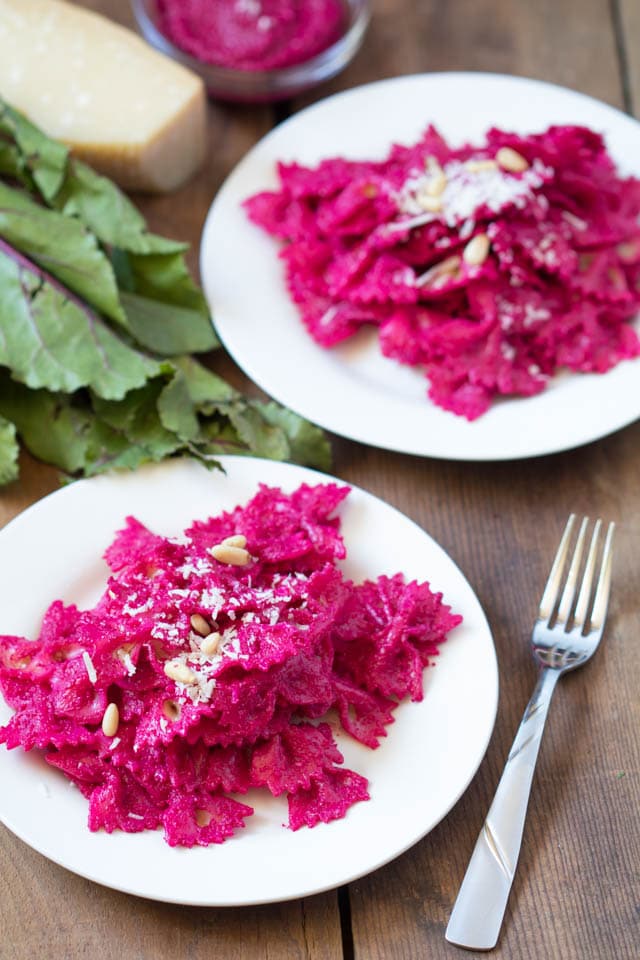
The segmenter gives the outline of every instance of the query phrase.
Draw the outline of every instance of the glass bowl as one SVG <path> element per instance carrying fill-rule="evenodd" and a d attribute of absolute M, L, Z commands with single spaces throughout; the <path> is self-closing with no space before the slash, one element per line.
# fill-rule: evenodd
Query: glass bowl
<path fill-rule="evenodd" d="M 261 71 L 253 70 L 237 70 L 203 62 L 189 55 L 173 44 L 159 29 L 156 0 L 131 0 L 132 9 L 140 31 L 146 40 L 156 49 L 192 70 L 201 77 L 210 96 L 219 99 L 238 102 L 269 102 L 289 98 L 333 77 L 346 67 L 360 47 L 370 19 L 369 0 L 343 0 L 346 14 L 345 30 L 341 37 L 324 51 L 301 63 L 286 67 Z"/>

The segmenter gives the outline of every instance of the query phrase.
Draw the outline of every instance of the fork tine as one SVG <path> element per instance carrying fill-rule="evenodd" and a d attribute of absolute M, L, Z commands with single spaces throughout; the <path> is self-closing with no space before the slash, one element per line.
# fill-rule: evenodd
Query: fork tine
<path fill-rule="evenodd" d="M 556 623 L 561 624 L 568 624 L 569 619 L 576 591 L 578 576 L 588 522 L 588 518 L 584 517 L 582 521 L 564 589 L 562 595 L 557 614 Z"/>
<path fill-rule="evenodd" d="M 615 527 L 615 523 L 610 523 L 608 529 L 604 546 L 601 570 L 596 590 L 592 613 L 590 619 L 590 630 L 600 630 L 604 624 L 607 612 L 610 591 L 612 560 L 612 545 Z"/>
<path fill-rule="evenodd" d="M 597 548 L 602 522 L 599 518 L 595 525 L 586 564 L 582 583 L 574 615 L 573 626 L 582 629 L 586 622 L 593 581 L 595 570 Z"/>
<path fill-rule="evenodd" d="M 568 548 L 570 538 L 576 518 L 575 514 L 571 514 L 568 520 L 545 587 L 539 609 L 538 616 L 540 620 L 547 621 L 550 617 L 556 602 Z"/>

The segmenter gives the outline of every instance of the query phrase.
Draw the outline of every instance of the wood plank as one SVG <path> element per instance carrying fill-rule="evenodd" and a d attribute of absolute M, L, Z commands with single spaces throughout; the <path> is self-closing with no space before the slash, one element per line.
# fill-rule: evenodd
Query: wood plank
<path fill-rule="evenodd" d="M 611 616 L 604 644 L 595 661 L 560 685 L 542 752 L 519 871 L 497 957 L 636 958 L 639 844 L 637 820 L 639 635 L 636 593 L 640 506 L 637 484 L 640 425 L 574 453 L 515 464 L 449 464 L 389 454 L 343 441 L 335 441 L 335 472 L 396 504 L 429 530 L 459 563 L 475 587 L 494 627 L 502 675 L 502 695 L 495 736 L 478 776 L 447 819 L 409 853 L 350 888 L 356 960 L 462 956 L 442 938 L 449 912 L 534 678 L 526 647 L 533 609 L 568 510 L 599 512 L 621 521 Z M 338 958 L 341 954 L 335 895 L 255 910 L 208 911 L 157 905 L 108 891 L 66 873 L 0 829 L 0 896 L 3 908 L 0 960 L 22 960 L 33 956 L 64 960 L 90 956 L 142 960 L 179 956 L 202 957 Z M 618 105 L 623 104 L 607 0 L 541 0 L 536 4 L 512 4 L 504 0 L 463 0 L 445 5 L 432 0 L 374 0 L 374 21 L 364 50 L 344 74 L 312 97 L 393 74 L 438 69 L 504 70 L 564 83 Z M 269 110 L 210 107 L 211 167 L 176 196 L 143 201 L 153 227 L 196 242 L 211 196 L 232 164 L 271 123 Z M 57 484 L 54 473 L 32 465 L 26 457 L 21 482 L 0 495 L 0 522 Z M 125 0 L 89 0 L 84 4 L 129 20 Z M 230 361 L 219 362 L 238 386 L 246 381 Z M 634 0 L 622 0 L 628 28 Z"/>
<path fill-rule="evenodd" d="M 635 116 L 640 116 L 640 4 L 635 0 L 614 0 L 614 6 L 617 11 L 623 60 L 623 68 L 626 74 L 625 78 L 630 101 L 629 108 Z"/>
<path fill-rule="evenodd" d="M 635 818 L 640 760 L 637 736 L 640 659 L 636 640 L 640 623 L 633 588 L 624 572 L 634 566 L 640 499 L 637 486 L 640 428 L 637 424 L 614 436 L 572 453 L 514 464 L 452 464 L 400 457 L 340 442 L 336 459 L 337 473 L 393 502 L 433 533 L 469 576 L 493 625 L 501 670 L 502 694 L 495 734 L 480 772 L 448 818 L 408 854 L 350 888 L 355 959 L 364 960 L 460 956 L 444 939 L 444 930 L 471 852 L 535 678 L 527 644 L 537 600 L 567 514 L 572 510 L 620 519 L 613 607 L 603 650 L 590 666 L 561 682 L 541 756 L 521 861 L 496 957 L 636 957 L 639 837 Z M 364 51 L 332 89 L 399 73 L 445 69 L 476 69 L 523 74 L 570 86 L 618 106 L 624 105 L 609 5 L 598 0 L 514 4 L 489 0 L 455 4 L 395 2 L 374 3 L 374 22 Z"/>
<path fill-rule="evenodd" d="M 614 38 L 607 0 L 540 0 L 534 3 L 514 3 L 509 0 L 461 0 L 445 3 L 434 0 L 372 0 L 373 19 L 361 51 L 344 73 L 299 101 L 296 106 L 352 86 L 400 74 L 457 70 L 476 70 L 529 76 L 577 89 L 617 106 L 622 104 Z M 626 0 L 629 6 L 637 6 L 635 0 Z M 474 109 L 472 97 L 468 108 Z"/>
<path fill-rule="evenodd" d="M 223 960 L 338 960 L 342 957 L 334 894 L 326 894 L 290 903 L 242 909 L 205 909 L 156 903 L 115 892 L 77 877 L 41 857 L 0 827 L 0 895 L 3 904 L 0 960 L 78 960 L 91 957 L 108 960 Z"/>
<path fill-rule="evenodd" d="M 527 648 L 536 605 L 566 517 L 571 510 L 620 521 L 611 614 L 602 649 L 592 663 L 560 682 L 541 754 L 522 854 L 501 940 L 494 956 L 535 960 L 543 956 L 625 958 L 636 957 L 639 838 L 637 823 L 637 797 L 640 762 L 638 745 L 640 658 L 637 640 L 640 625 L 633 579 L 624 573 L 637 567 L 640 497 L 636 486 L 640 425 L 635 426 L 575 452 L 513 464 L 464 465 L 397 457 L 367 448 L 351 450 L 341 463 L 340 475 L 395 503 L 437 538 L 466 573 L 477 593 L 493 628 L 501 674 L 501 699 L 494 737 L 477 777 L 450 815 L 432 833 L 403 857 L 350 887 L 355 960 L 398 960 L 422 956 L 441 958 L 458 955 L 444 940 L 444 930 L 470 855 L 536 675 Z"/>
<path fill-rule="evenodd" d="M 104 960 L 173 960 L 184 957 L 200 960 L 337 960 L 342 957 L 340 923 L 336 892 L 301 901 L 249 909 L 209 910 L 157 904 L 110 891 L 75 876 L 41 857 L 0 826 L 0 900 L 2 904 L 0 960 L 30 960 L 34 957 L 50 960 L 79 960 L 90 956 Z M 270 107 L 235 108 L 209 103 L 209 149 L 204 169 L 183 189 L 163 197 L 135 197 L 154 230 L 191 242 L 190 266 L 197 273 L 199 237 L 206 213 L 221 181 L 250 146 L 270 128 L 274 116 Z M 58 487 L 57 473 L 24 456 L 19 481 L 0 491 L 0 526 L 39 497 Z M 84 0 L 80 3 L 129 26 L 134 25 L 128 0 Z M 211 362 L 241 388 L 247 381 L 229 360 L 220 355 Z"/>
<path fill-rule="evenodd" d="M 72 874 L 41 857 L 0 825 L 0 901 L 2 905 L 0 960 L 31 960 L 35 957 L 51 960 L 79 960 L 90 956 L 106 960 L 170 960 L 187 956 L 194 960 L 342 960 L 342 944 L 336 892 L 287 903 L 247 909 L 200 909 L 153 903 L 108 890 Z M 36 500 L 59 487 L 58 473 L 22 454 L 20 480 L 0 491 L 0 527 Z"/>

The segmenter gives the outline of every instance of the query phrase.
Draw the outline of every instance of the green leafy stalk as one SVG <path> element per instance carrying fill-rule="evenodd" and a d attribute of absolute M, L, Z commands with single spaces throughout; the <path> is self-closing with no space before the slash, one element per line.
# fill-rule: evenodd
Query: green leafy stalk
<path fill-rule="evenodd" d="M 15 251 L 4 241 L 0 240 L 0 289 L 2 296 L 0 307 L 0 363 L 10 369 L 15 379 L 31 387 L 72 392 L 82 386 L 89 386 L 100 396 L 118 399 L 160 371 L 159 363 L 130 347 L 120 339 L 88 304 L 73 296 L 44 272 Z"/>
<path fill-rule="evenodd" d="M 0 484 L 5 484 L 10 482 L 17 478 L 18 472 L 18 456 L 19 450 L 16 435 L 16 429 L 14 424 L 0 416 Z"/>
<path fill-rule="evenodd" d="M 77 220 L 48 209 L 31 200 L 23 193 L 0 182 L 0 235 L 10 244 L 84 300 L 92 307 L 119 323 L 126 323 L 124 312 L 120 303 L 118 289 L 112 265 L 93 234 Z"/>
<path fill-rule="evenodd" d="M 115 184 L 73 158 L 66 147 L 50 139 L 0 99 L 0 486 L 18 477 L 18 437 L 34 455 L 73 476 L 88 476 L 113 468 L 128 468 L 186 453 L 213 467 L 222 452 L 298 461 L 323 468 L 329 467 L 330 448 L 322 431 L 274 403 L 263 403 L 243 396 L 193 356 L 218 346 L 204 297 L 190 276 L 184 258 L 187 245 L 150 233 L 142 216 Z"/>

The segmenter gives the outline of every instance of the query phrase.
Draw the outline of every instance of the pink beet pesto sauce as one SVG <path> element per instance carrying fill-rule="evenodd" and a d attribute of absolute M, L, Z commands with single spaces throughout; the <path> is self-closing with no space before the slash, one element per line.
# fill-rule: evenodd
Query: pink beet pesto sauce
<path fill-rule="evenodd" d="M 325 50 L 339 39 L 346 27 L 346 13 L 343 0 L 158 0 L 159 25 L 164 34 L 177 46 L 200 61 L 227 68 L 249 71 L 258 71 L 284 68 L 307 61 Z"/>
<path fill-rule="evenodd" d="M 363 745 L 376 749 L 402 699 L 423 700 L 423 674 L 449 633 L 461 620 L 426 583 L 407 582 L 401 573 L 355 584 L 344 576 L 338 564 L 346 555 L 337 512 L 350 489 L 336 484 L 303 485 L 290 494 L 263 485 L 246 505 L 193 524 L 177 539 L 157 535 L 130 516 L 105 554 L 112 573 L 97 606 L 85 611 L 55 600 L 46 613 L 37 639 L 0 635 L 0 695 L 16 713 L 0 730 L 0 745 L 44 750 L 47 763 L 62 771 L 89 801 L 89 829 L 133 833 L 163 827 L 168 845 L 188 847 L 221 843 L 242 827 L 254 809 L 236 798 L 254 788 L 287 798 L 291 830 L 343 818 L 352 805 L 369 798 L 367 778 L 346 767 L 334 736 L 337 724 Z M 248 553 L 242 566 L 221 561 L 212 551 L 228 537 L 243 535 Z M 116 729 L 104 723 L 108 703 L 117 708 Z"/>

